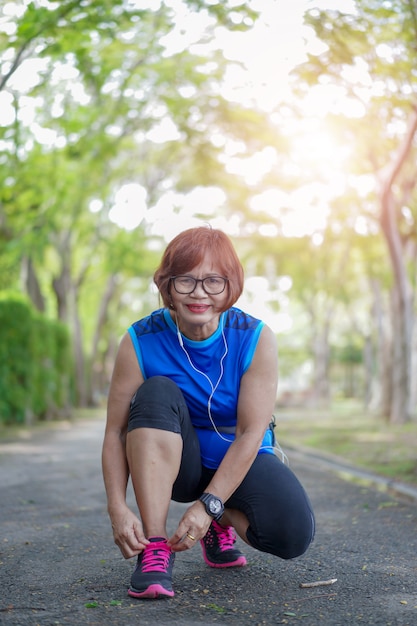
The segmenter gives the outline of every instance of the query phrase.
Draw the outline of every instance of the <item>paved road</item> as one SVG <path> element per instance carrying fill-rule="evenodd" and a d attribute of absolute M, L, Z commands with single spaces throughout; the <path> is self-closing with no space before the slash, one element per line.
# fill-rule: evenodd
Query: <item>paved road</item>
<path fill-rule="evenodd" d="M 10 626 L 62 625 L 79 626 L 164 626 L 169 624 L 217 626 L 221 624 L 245 626 L 288 624 L 351 626 L 367 624 L 410 626 L 417 624 L 417 503 L 389 495 L 371 487 L 345 481 L 322 465 L 297 454 L 290 463 L 308 490 L 316 512 L 318 526 L 316 540 L 306 555 L 294 561 L 286 562 L 243 546 L 248 558 L 248 567 L 227 571 L 209 569 L 203 562 L 199 546 L 177 556 L 174 577 L 176 596 L 172 599 L 153 601 L 135 601 L 125 594 L 134 562 L 123 560 L 113 542 L 106 511 L 100 468 L 100 450 L 104 422 L 97 419 L 69 424 L 35 434 L 27 439 L 0 445 L 0 624 Z M 300 583 L 334 579 L 338 581 L 330 586 L 300 588 Z M 171 531 L 184 505 L 173 504 L 170 514 Z"/>

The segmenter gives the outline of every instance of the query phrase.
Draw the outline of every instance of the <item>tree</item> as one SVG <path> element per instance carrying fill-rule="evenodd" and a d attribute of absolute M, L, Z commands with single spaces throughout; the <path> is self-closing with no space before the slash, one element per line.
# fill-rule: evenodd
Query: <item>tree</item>
<path fill-rule="evenodd" d="M 175 26 L 176 13 L 163 2 L 158 8 L 143 10 L 121 0 L 86 0 L 82 3 L 67 0 L 45 6 L 30 1 L 19 15 L 6 22 L 0 39 L 1 89 L 6 92 L 15 110 L 14 119 L 2 129 L 3 182 L 0 203 L 0 232 L 9 266 L 18 263 L 25 267 L 25 288 L 38 308 L 46 310 L 71 326 L 76 365 L 78 401 L 84 405 L 94 394 L 88 383 L 86 353 L 103 364 L 113 341 L 105 336 L 111 321 L 118 330 L 118 307 L 111 304 L 132 286 L 133 277 L 149 277 L 155 264 L 155 238 L 147 238 L 143 223 L 126 238 L 107 217 L 119 188 L 134 181 L 145 189 L 147 207 L 151 207 L 167 189 L 187 190 L 198 185 L 218 185 L 233 199 L 239 183 L 226 173 L 219 157 L 222 149 L 211 139 L 214 134 L 238 138 L 251 149 L 262 142 L 268 124 L 261 115 L 230 103 L 220 94 L 226 61 L 214 46 L 202 55 L 185 48 L 173 52 L 164 41 Z M 189 0 L 183 4 L 192 12 L 205 13 L 208 26 L 203 39 L 210 43 L 215 26 L 244 30 L 252 25 L 256 15 L 245 3 L 231 10 L 227 3 L 215 4 L 201 0 Z M 31 65 L 35 68 L 28 86 L 17 80 L 19 72 Z M 33 112 L 35 123 L 24 121 L 27 108 Z M 135 251 L 134 260 L 121 255 L 127 248 Z M 89 211 L 92 201 L 102 207 L 98 212 Z M 143 295 L 148 284 L 139 284 L 138 292 Z M 17 285 L 20 276 L 15 272 L 10 281 Z"/>
<path fill-rule="evenodd" d="M 339 134 L 355 145 L 355 160 L 351 170 L 356 174 L 373 173 L 377 190 L 375 205 L 382 233 L 386 241 L 392 270 L 392 291 L 393 309 L 391 334 L 393 338 L 390 371 L 391 377 L 389 411 L 389 421 L 401 423 L 409 419 L 411 410 L 411 353 L 414 313 L 413 308 L 414 288 L 411 281 L 414 274 L 410 260 L 410 241 L 414 241 L 417 215 L 416 186 L 417 77 L 415 71 L 416 62 L 417 10 L 415 3 L 404 0 L 394 0 L 382 3 L 371 0 L 357 0 L 352 13 L 313 9 L 307 13 L 306 21 L 325 45 L 325 50 L 317 55 L 309 55 L 308 61 L 296 69 L 301 93 L 313 87 L 338 85 L 343 102 L 362 108 L 361 114 L 354 117 L 339 116 Z"/>

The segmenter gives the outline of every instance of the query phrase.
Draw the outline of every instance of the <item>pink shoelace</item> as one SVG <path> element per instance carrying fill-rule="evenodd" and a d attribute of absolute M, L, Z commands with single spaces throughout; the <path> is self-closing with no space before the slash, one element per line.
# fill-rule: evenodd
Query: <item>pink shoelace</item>
<path fill-rule="evenodd" d="M 161 541 L 162 542 L 154 542 L 147 545 L 144 551 L 142 562 L 142 572 L 152 572 L 157 571 L 162 572 L 166 572 L 171 554 L 171 550 L 166 543 Z"/>
<path fill-rule="evenodd" d="M 220 550 L 225 551 L 233 548 L 235 541 L 236 537 L 232 526 L 223 527 L 215 521 L 212 522 L 213 530 L 216 532 L 218 540 Z"/>

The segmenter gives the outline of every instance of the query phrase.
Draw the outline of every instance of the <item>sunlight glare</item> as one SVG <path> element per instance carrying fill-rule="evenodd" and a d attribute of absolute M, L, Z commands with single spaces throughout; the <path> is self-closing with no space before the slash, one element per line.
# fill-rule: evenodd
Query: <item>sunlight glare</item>
<path fill-rule="evenodd" d="M 365 236 L 369 235 L 369 222 L 366 218 L 365 216 L 357 216 L 356 221 L 355 219 L 354 229 L 357 234 Z"/>
<path fill-rule="evenodd" d="M 357 8 L 355 0 L 314 0 L 314 8 L 323 9 L 321 10 L 331 9 L 337 11 L 348 13 L 357 13 Z M 312 0 L 306 0 L 306 8 L 311 9 Z"/>
<path fill-rule="evenodd" d="M 154 143 L 161 144 L 170 141 L 177 141 L 181 139 L 181 135 L 177 127 L 173 121 L 168 117 L 164 118 L 149 130 L 146 134 L 146 138 L 150 141 Z"/>
<path fill-rule="evenodd" d="M 284 293 L 288 291 L 292 288 L 293 282 L 292 278 L 289 276 L 280 276 L 278 280 L 278 286 L 280 290 Z"/>
<path fill-rule="evenodd" d="M 289 86 L 288 75 L 294 65 L 303 61 L 306 57 L 303 41 L 305 30 L 302 18 L 305 0 L 294 0 L 283 9 L 277 2 L 267 3 L 263 0 L 253 0 L 252 5 L 260 14 L 253 29 L 248 32 L 231 32 L 223 27 L 218 27 L 215 32 L 217 44 L 229 61 L 236 61 L 244 65 L 240 70 L 233 66 L 227 75 L 223 85 L 223 93 L 228 98 L 249 104 L 254 102 L 265 111 L 272 111 L 278 102 L 289 95 Z"/>
<path fill-rule="evenodd" d="M 225 163 L 226 171 L 243 177 L 248 185 L 251 186 L 255 185 L 260 182 L 266 173 L 270 172 L 272 168 L 277 162 L 277 154 L 274 148 L 270 147 L 267 147 L 262 150 L 253 154 L 251 157 L 242 158 L 236 157 L 230 157 L 226 159 L 222 159 Z"/>
<path fill-rule="evenodd" d="M 342 145 L 334 140 L 326 129 L 315 119 L 306 120 L 304 131 L 299 137 L 294 137 L 292 141 L 294 160 L 300 161 L 306 164 L 310 161 L 311 165 L 320 165 L 323 172 L 329 174 L 333 177 L 335 172 L 339 176 L 345 161 L 351 152 L 350 144 Z"/>
<path fill-rule="evenodd" d="M 6 127 L 14 123 L 15 119 L 15 110 L 13 106 L 13 98 L 12 94 L 5 91 L 0 92 L 0 108 L 1 112 L 0 119 L 0 126 L 4 126 Z"/>
<path fill-rule="evenodd" d="M 293 321 L 287 310 L 289 303 L 288 297 L 279 289 L 272 289 L 269 280 L 263 276 L 250 276 L 245 281 L 244 291 L 235 305 L 243 309 L 254 316 L 264 320 L 267 325 L 276 333 L 286 332 L 292 328 Z M 278 304 L 279 310 L 275 310 Z"/>
<path fill-rule="evenodd" d="M 293 237 L 312 236 L 315 232 L 325 230 L 327 223 L 327 219 L 330 213 L 329 202 L 330 197 L 329 186 L 321 183 L 314 183 L 304 186 L 291 193 L 287 193 L 277 189 L 270 189 L 252 198 L 250 204 L 251 209 L 256 212 L 265 212 L 275 219 L 277 227 L 281 224 L 281 233 L 287 237 Z M 272 224 L 268 231 L 262 231 L 263 234 L 275 232 Z"/>
<path fill-rule="evenodd" d="M 8 87 L 17 90 L 22 94 L 30 91 L 39 84 L 41 78 L 41 74 L 46 71 L 49 63 L 49 58 L 30 58 L 23 61 L 19 67 L 14 71 L 8 82 Z"/>
<path fill-rule="evenodd" d="M 93 199 L 89 204 L 89 208 L 90 212 L 95 213 L 96 213 L 100 212 L 103 208 L 103 202 L 99 199 Z"/>
<path fill-rule="evenodd" d="M 120 227 L 128 231 L 133 230 L 140 225 L 145 215 L 147 208 L 146 200 L 147 198 L 147 193 L 144 187 L 136 183 L 130 183 L 121 187 L 115 194 L 115 202 L 109 213 L 109 219 Z"/>
<path fill-rule="evenodd" d="M 259 227 L 259 231 L 260 235 L 267 237 L 277 237 L 279 234 L 279 230 L 276 224 L 264 224 Z"/>
<path fill-rule="evenodd" d="M 180 0 L 165 0 L 165 4 L 174 9 L 176 17 L 174 28 L 160 39 L 160 43 L 165 49 L 163 56 L 168 57 L 182 52 L 203 38 L 208 25 L 213 22 L 213 18 L 209 18 L 206 11 L 191 11 L 187 5 Z"/>
<path fill-rule="evenodd" d="M 162 195 L 156 204 L 149 208 L 145 217 L 145 221 L 150 227 L 150 234 L 161 236 L 168 242 L 180 232 L 188 228 L 209 223 L 215 228 L 221 219 L 218 214 L 225 202 L 226 197 L 223 191 L 217 187 L 203 187 L 199 186 L 186 194 L 181 194 L 171 190 Z M 227 229 L 234 229 L 236 225 L 233 219 L 225 225 Z"/>

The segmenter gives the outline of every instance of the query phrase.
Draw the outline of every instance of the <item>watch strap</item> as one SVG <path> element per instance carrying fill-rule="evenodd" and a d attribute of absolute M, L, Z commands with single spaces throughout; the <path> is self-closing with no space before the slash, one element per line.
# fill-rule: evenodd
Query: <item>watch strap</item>
<path fill-rule="evenodd" d="M 200 496 L 199 500 L 202 501 L 205 506 L 207 514 L 211 516 L 214 520 L 218 521 L 222 516 L 224 512 L 224 504 L 220 497 L 214 495 L 207 492 L 205 492 Z M 220 510 L 217 514 L 210 510 L 209 506 L 211 500 L 217 500 L 220 504 Z"/>

